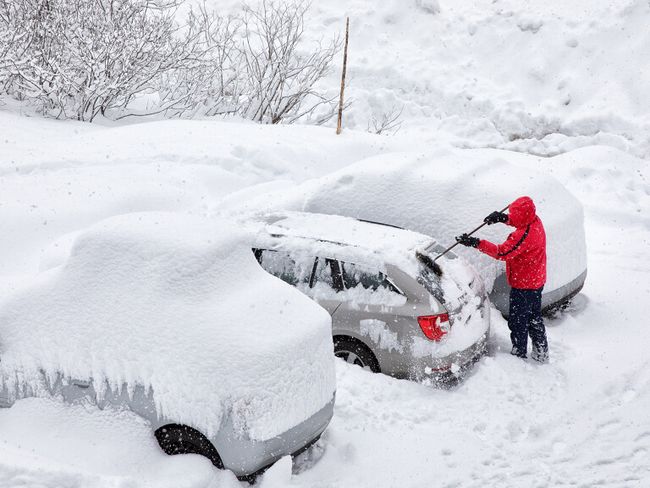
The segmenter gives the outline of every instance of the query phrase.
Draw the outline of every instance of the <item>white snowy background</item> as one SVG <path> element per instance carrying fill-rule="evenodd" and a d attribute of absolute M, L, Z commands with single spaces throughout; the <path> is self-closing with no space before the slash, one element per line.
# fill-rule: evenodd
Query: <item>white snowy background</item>
<path fill-rule="evenodd" d="M 213 120 L 79 123 L 41 119 L 22 105 L 7 101 L 0 111 L 0 292 L 4 296 L 32 281 L 42 263 L 56 255 L 56 242 L 108 216 L 144 210 L 172 210 L 207 216 L 242 207 L 266 190 L 275 191 L 323 176 L 369 156 L 407 150 L 427 153 L 447 143 L 460 148 L 489 147 L 513 164 L 545 172 L 562 182 L 584 205 L 589 267 L 586 285 L 570 309 L 547 321 L 551 363 L 541 366 L 510 357 L 506 322 L 493 312 L 491 351 L 458 388 L 448 391 L 368 373 L 337 361 L 337 400 L 334 419 L 318 444 L 293 463 L 284 458 L 260 480 L 261 487 L 429 486 L 434 487 L 575 486 L 650 487 L 650 327 L 650 245 L 650 95 L 650 5 L 647 0 L 462 0 L 315 1 L 308 19 L 308 35 L 314 39 L 340 32 L 346 14 L 351 17 L 348 97 L 354 101 L 345 116 L 346 131 L 338 137 L 330 127 L 268 126 Z M 0 412 L 0 487 L 239 487 L 231 473 L 216 471 L 206 459 L 196 456 L 164 456 L 144 422 L 130 413 L 66 407 L 48 400 L 29 399 Z M 401 130 L 391 136 L 366 133 L 370 118 L 403 106 Z M 338 91 L 338 72 L 321 81 L 324 90 Z M 213 7 L 236 8 L 235 0 L 210 0 Z M 473 228 L 483 215 L 466 225 Z"/>

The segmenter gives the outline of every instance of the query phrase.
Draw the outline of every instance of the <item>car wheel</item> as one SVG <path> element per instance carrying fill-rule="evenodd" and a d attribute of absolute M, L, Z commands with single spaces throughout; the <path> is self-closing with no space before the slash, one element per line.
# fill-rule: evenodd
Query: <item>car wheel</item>
<path fill-rule="evenodd" d="M 198 454 L 208 458 L 218 469 L 223 469 L 223 463 L 216 449 L 213 445 L 205 436 L 195 429 L 182 425 L 172 424 L 161 427 L 155 431 L 155 436 L 162 450 L 168 455 L 185 454 Z"/>
<path fill-rule="evenodd" d="M 356 365 L 375 373 L 381 372 L 377 359 L 370 349 L 364 344 L 357 340 L 346 337 L 337 338 L 334 339 L 334 350 L 335 356 L 342 359 L 348 363 Z"/>

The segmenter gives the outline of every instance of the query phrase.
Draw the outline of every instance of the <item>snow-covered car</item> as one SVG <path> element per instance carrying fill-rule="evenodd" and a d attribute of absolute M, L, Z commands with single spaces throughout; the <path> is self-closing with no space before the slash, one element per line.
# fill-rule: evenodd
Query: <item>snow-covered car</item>
<path fill-rule="evenodd" d="M 559 181 L 548 175 L 517 164 L 517 158 L 504 151 L 441 149 L 432 153 L 395 153 L 369 158 L 312 182 L 307 183 L 297 190 L 299 201 L 284 206 L 311 212 L 342 215 L 394 225 L 434 236 L 447 246 L 455 242 L 453 238 L 479 225 L 488 213 L 504 208 L 522 194 L 532 197 L 545 227 L 547 236 L 547 280 L 542 297 L 542 306 L 547 310 L 563 305 L 581 290 L 586 278 L 587 268 L 583 209 L 581 204 Z M 508 313 L 509 286 L 506 281 L 504 264 L 472 250 L 458 249 L 458 254 L 472 263 L 484 279 L 492 302 L 504 314 Z M 482 229 L 476 236 L 501 243 L 512 229 L 504 225 L 493 225 Z"/>
<path fill-rule="evenodd" d="M 468 265 L 452 255 L 439 261 L 442 273 L 415 254 L 429 247 L 440 248 L 431 237 L 390 226 L 339 216 L 294 212 L 265 215 L 262 220 L 265 224 L 255 239 L 254 253 L 263 268 L 311 297 L 331 314 L 335 355 L 359 366 L 398 377 L 439 381 L 453 380 L 464 373 L 485 352 L 490 323 L 489 306 L 482 281 Z"/>
<path fill-rule="evenodd" d="M 169 454 L 194 453 L 205 455 L 218 467 L 231 470 L 239 477 L 250 477 L 283 456 L 296 453 L 317 440 L 332 418 L 335 390 L 335 375 L 329 314 L 302 294 L 261 270 L 250 251 L 250 236 L 230 222 L 163 213 L 142 213 L 116 217 L 100 222 L 79 234 L 63 263 L 41 273 L 33 284 L 8 298 L 0 309 L 0 406 L 9 407 L 18 399 L 31 396 L 61 396 L 65 402 L 88 402 L 101 408 L 113 407 L 130 409 L 148 420 L 163 450 Z"/>

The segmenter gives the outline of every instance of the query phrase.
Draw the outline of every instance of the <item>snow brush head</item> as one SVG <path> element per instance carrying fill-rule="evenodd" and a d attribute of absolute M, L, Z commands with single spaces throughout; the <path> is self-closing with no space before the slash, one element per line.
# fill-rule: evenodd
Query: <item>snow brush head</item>
<path fill-rule="evenodd" d="M 429 269 L 433 271 L 436 276 L 441 277 L 443 273 L 441 267 L 432 259 L 428 255 L 424 254 L 419 251 L 416 251 L 416 258 Z"/>

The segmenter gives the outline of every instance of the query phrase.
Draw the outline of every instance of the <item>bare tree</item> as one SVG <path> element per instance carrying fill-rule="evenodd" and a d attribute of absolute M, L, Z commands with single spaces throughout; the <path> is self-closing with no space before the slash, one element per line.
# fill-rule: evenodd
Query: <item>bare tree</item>
<path fill-rule="evenodd" d="M 400 119 L 404 109 L 404 105 L 400 108 L 393 106 L 392 108 L 377 115 L 373 113 L 367 127 L 367 131 L 377 134 L 394 134 L 398 132 L 401 127 L 402 123 Z"/>
<path fill-rule="evenodd" d="M 242 52 L 247 85 L 245 91 L 246 97 L 239 112 L 247 118 L 260 122 L 270 123 L 291 122 L 314 112 L 317 107 L 324 104 L 332 104 L 336 97 L 329 98 L 316 91 L 314 86 L 328 71 L 339 45 L 338 38 L 324 47 L 320 42 L 311 52 L 301 52 L 300 47 L 304 32 L 304 23 L 305 15 L 310 6 L 309 2 L 301 0 L 296 3 L 282 3 L 271 0 L 262 0 L 256 9 L 245 5 L 242 19 L 243 23 L 243 43 Z M 312 99 L 307 107 L 303 104 L 307 99 Z"/>

